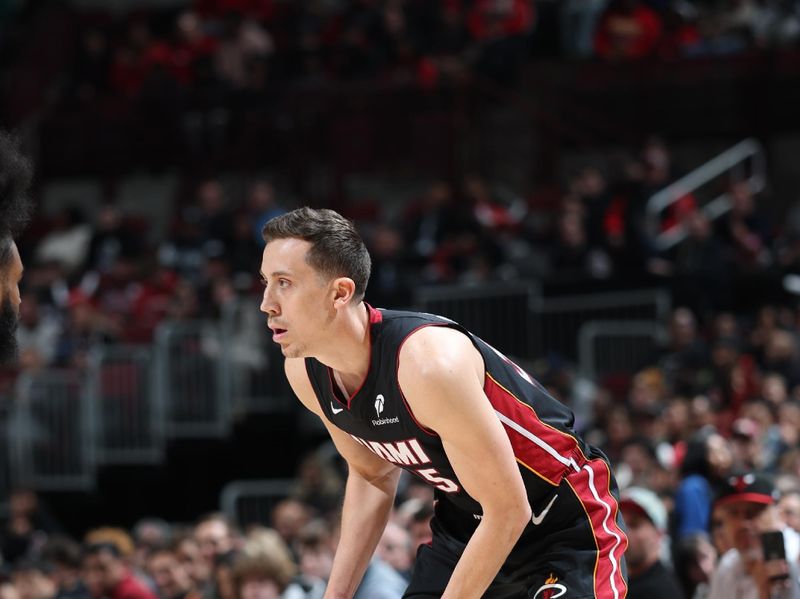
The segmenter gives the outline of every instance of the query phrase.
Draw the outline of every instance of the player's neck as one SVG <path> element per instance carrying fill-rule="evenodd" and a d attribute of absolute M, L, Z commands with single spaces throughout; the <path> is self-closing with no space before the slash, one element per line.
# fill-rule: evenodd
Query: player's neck
<path fill-rule="evenodd" d="M 337 376 L 338 381 L 349 395 L 359 387 L 365 378 L 370 364 L 370 322 L 368 310 L 362 301 L 358 305 L 344 313 L 341 323 L 337 328 L 337 333 L 332 339 L 331 346 L 321 355 L 316 357 L 319 361 L 333 369 Z"/>

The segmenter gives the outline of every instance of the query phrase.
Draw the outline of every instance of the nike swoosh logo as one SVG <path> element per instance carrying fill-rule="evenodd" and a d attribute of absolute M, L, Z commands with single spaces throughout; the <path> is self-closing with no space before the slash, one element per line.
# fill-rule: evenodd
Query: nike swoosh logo
<path fill-rule="evenodd" d="M 336 408 L 332 401 L 331 403 L 331 409 L 333 413 L 333 414 L 337 414 L 343 411 L 345 409 L 343 408 Z"/>
<path fill-rule="evenodd" d="M 531 521 L 535 525 L 540 525 L 551 508 L 558 496 L 557 493 L 551 500 L 545 508 L 538 514 L 532 513 Z"/>

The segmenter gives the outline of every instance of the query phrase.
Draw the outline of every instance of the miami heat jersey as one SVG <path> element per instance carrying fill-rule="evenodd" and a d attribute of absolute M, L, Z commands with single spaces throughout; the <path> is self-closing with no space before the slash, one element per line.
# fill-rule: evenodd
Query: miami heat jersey
<path fill-rule="evenodd" d="M 589 449 L 572 431 L 573 415 L 567 407 L 550 396 L 542 386 L 497 350 L 457 324 L 445 318 L 429 314 L 375 309 L 368 306 L 370 321 L 371 363 L 363 384 L 350 398 L 344 397 L 334 380 L 331 369 L 311 357 L 306 360 L 307 373 L 326 418 L 372 452 L 423 479 L 436 488 L 437 500 L 449 502 L 478 522 L 481 512 L 480 505 L 463 488 L 446 455 L 440 437 L 416 421 L 400 389 L 397 375 L 399 354 L 404 341 L 415 331 L 428 326 L 444 326 L 456 329 L 467 335 L 480 353 L 485 364 L 485 392 L 505 430 L 511 443 L 533 508 L 544 508 L 542 501 L 551 499 L 553 489 L 559 486 L 565 476 L 577 474 L 588 460 Z M 539 524 L 538 534 L 565 524 L 555 514 Z"/>
<path fill-rule="evenodd" d="M 572 575 L 596 598 L 624 599 L 626 586 L 622 558 L 628 543 L 620 521 L 615 484 L 605 457 L 574 435 L 572 411 L 552 397 L 523 370 L 491 346 L 451 320 L 428 314 L 374 309 L 368 306 L 370 321 L 371 364 L 362 386 L 350 397 L 343 397 L 329 368 L 313 358 L 306 358 L 306 369 L 325 417 L 373 453 L 427 481 L 435 490 L 434 548 L 440 529 L 459 553 L 479 525 L 482 515 L 481 505 L 464 490 L 437 434 L 417 422 L 398 385 L 398 358 L 403 344 L 413 332 L 428 326 L 442 326 L 457 329 L 468 337 L 480 353 L 485 365 L 484 390 L 512 445 L 532 510 L 532 517 L 500 572 L 522 572 L 538 561 L 546 548 L 552 564 L 564 552 L 566 565 L 580 549 L 588 549 L 591 561 L 584 578 L 569 564 L 558 575 L 563 580 Z"/>

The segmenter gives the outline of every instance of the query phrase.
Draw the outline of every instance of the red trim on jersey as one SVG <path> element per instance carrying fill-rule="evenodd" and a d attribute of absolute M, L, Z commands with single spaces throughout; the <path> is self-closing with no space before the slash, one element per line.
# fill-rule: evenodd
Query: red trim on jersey
<path fill-rule="evenodd" d="M 484 391 L 495 409 L 550 446 L 565 459 L 573 459 L 580 465 L 585 459 L 575 438 L 541 421 L 531 406 L 519 400 L 488 373 L 486 373 Z M 503 424 L 514 451 L 516 458 L 528 468 L 554 486 L 558 485 L 568 469 L 568 466 L 515 430 Z"/>
<path fill-rule="evenodd" d="M 409 338 L 412 334 L 424 328 L 434 326 L 438 327 L 447 326 L 446 323 L 439 324 L 437 323 L 428 323 L 413 329 L 403 338 L 398 347 L 396 361 L 395 375 L 398 389 L 404 404 L 411 418 L 421 430 L 430 436 L 438 437 L 437 433 L 421 424 L 417 419 L 412 410 L 403 392 L 399 382 L 399 376 L 400 356 L 403 345 Z"/>
<path fill-rule="evenodd" d="M 369 314 L 369 323 L 374 324 L 381 323 L 383 319 L 383 316 L 381 312 L 370 305 L 368 303 L 364 302 Z"/>
<path fill-rule="evenodd" d="M 625 533 L 619 526 L 617 521 L 619 510 L 618 502 L 610 491 L 610 481 L 611 477 L 608 464 L 604 460 L 597 458 L 584 463 L 579 472 L 570 473 L 565 479 L 573 490 L 583 507 L 590 522 L 597 549 L 597 555 L 594 572 L 594 590 L 596 599 L 625 599 L 627 592 L 627 585 L 622 573 L 621 561 L 628 545 L 628 540 Z"/>
<path fill-rule="evenodd" d="M 349 410 L 351 406 L 352 400 L 356 397 L 363 387 L 367 380 L 368 375 L 372 368 L 372 333 L 368 334 L 369 362 L 367 373 L 359 386 L 347 399 L 346 403 L 341 401 L 337 386 L 333 374 L 333 369 L 326 367 L 328 372 L 332 395 L 337 401 L 341 405 L 345 407 Z M 368 313 L 370 329 L 373 324 L 381 323 L 383 318 L 382 313 L 365 302 L 364 303 Z"/>

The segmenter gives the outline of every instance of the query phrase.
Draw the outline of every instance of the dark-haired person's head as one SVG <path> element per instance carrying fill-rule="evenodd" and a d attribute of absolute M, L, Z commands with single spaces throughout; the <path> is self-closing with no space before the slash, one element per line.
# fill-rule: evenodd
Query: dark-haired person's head
<path fill-rule="evenodd" d="M 52 570 L 51 576 L 57 587 L 63 590 L 75 589 L 80 583 L 80 574 L 82 555 L 82 549 L 79 543 L 68 537 L 60 535 L 54 535 L 48 539 L 42 550 L 42 559 L 51 566 Z"/>
<path fill-rule="evenodd" d="M 194 586 L 188 570 L 172 549 L 164 548 L 157 548 L 147 557 L 146 570 L 156 585 L 160 597 L 164 599 L 178 599 L 185 596 Z"/>
<path fill-rule="evenodd" d="M 308 242 L 309 247 L 305 257 L 306 262 L 321 275 L 327 278 L 346 277 L 353 280 L 355 287 L 354 299 L 359 302 L 364 296 L 371 269 L 371 259 L 364 243 L 352 222 L 333 210 L 302 207 L 272 219 L 265 224 L 262 235 L 266 244 L 282 239 L 296 239 Z"/>
<path fill-rule="evenodd" d="M 101 542 L 91 544 L 85 547 L 82 566 L 82 576 L 92 597 L 103 597 L 112 591 L 126 577 L 128 570 L 119 547 L 115 544 L 110 542 Z"/>
<path fill-rule="evenodd" d="M 36 561 L 24 559 L 14 563 L 11 570 L 11 581 L 18 590 L 20 599 L 52 599 L 56 594 L 57 588 L 50 576 L 52 569 L 49 564 L 41 561 Z"/>
<path fill-rule="evenodd" d="M 371 260 L 363 241 L 352 223 L 332 210 L 317 210 L 305 207 L 277 217 L 267 222 L 262 232 L 266 243 L 262 257 L 261 272 L 264 291 L 260 308 L 267 317 L 269 327 L 273 332 L 273 341 L 281 346 L 282 353 L 289 358 L 314 356 L 331 349 L 324 341 L 326 331 L 336 334 L 335 329 L 351 319 L 364 296 L 371 269 Z"/>
<path fill-rule="evenodd" d="M 16 329 L 20 302 L 19 283 L 22 276 L 23 268 L 18 249 L 14 239 L 26 223 L 30 208 L 30 201 L 27 194 L 32 175 L 31 162 L 21 153 L 17 140 L 8 134 L 0 131 L 0 363 L 10 362 L 17 356 Z"/>

